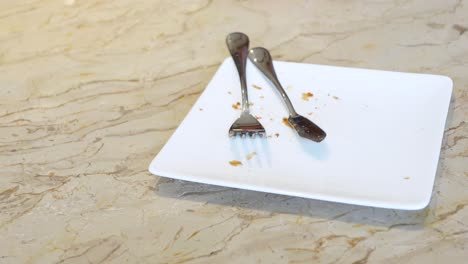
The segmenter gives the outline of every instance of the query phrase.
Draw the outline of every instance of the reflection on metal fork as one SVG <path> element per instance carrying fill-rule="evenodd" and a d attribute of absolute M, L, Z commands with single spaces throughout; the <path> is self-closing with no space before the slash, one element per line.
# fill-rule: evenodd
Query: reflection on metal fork
<path fill-rule="evenodd" d="M 229 130 L 229 137 L 239 135 L 243 137 L 249 136 L 253 138 L 257 135 L 261 136 L 265 136 L 266 133 L 264 128 L 256 118 L 250 114 L 248 97 L 246 83 L 246 66 L 249 44 L 249 40 L 246 34 L 236 32 L 228 35 L 226 39 L 226 43 L 238 71 L 241 85 L 242 101 L 242 111 L 241 115 L 232 125 Z"/>

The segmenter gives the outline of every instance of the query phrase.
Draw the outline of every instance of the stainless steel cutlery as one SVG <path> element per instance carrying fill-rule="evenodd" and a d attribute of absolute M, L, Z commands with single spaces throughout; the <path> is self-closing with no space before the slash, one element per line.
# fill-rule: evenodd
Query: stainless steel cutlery
<path fill-rule="evenodd" d="M 246 60 L 248 56 L 251 61 L 264 75 L 273 85 L 277 89 L 285 103 L 289 111 L 288 122 L 291 126 L 297 132 L 299 136 L 312 140 L 316 142 L 321 142 L 326 136 L 326 132 L 313 122 L 296 112 L 292 104 L 285 91 L 281 85 L 274 70 L 272 58 L 268 50 L 261 47 L 254 48 L 248 51 L 249 41 L 248 36 L 242 33 L 237 32 L 227 35 L 226 42 L 239 74 L 241 86 L 242 98 L 242 109 L 241 116 L 234 122 L 229 130 L 229 136 L 234 136 L 239 135 L 243 137 L 248 136 L 254 137 L 257 135 L 264 136 L 266 133 L 264 128 L 257 119 L 250 114 L 246 82 Z"/>
<path fill-rule="evenodd" d="M 300 136 L 314 141 L 316 142 L 320 142 L 326 137 L 326 133 L 318 126 L 314 123 L 305 117 L 298 114 L 295 110 L 290 100 L 285 91 L 281 85 L 277 77 L 273 66 L 273 62 L 269 51 L 261 47 L 250 49 L 248 57 L 252 62 L 266 77 L 274 86 L 278 90 L 282 97 L 289 111 L 288 123 L 293 127 Z"/>
<path fill-rule="evenodd" d="M 249 45 L 249 41 L 248 36 L 242 33 L 236 32 L 228 35 L 226 39 L 226 43 L 237 69 L 240 79 L 242 99 L 242 111 L 240 116 L 232 125 L 229 130 L 229 136 L 234 136 L 239 135 L 243 137 L 247 136 L 254 137 L 257 135 L 261 136 L 265 136 L 266 133 L 264 128 L 256 118 L 250 114 L 249 107 L 248 93 L 246 83 L 246 64 Z"/>

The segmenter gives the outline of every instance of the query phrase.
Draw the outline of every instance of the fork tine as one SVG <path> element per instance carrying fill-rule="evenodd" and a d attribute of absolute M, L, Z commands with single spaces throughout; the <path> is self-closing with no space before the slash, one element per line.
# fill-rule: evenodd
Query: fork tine
<path fill-rule="evenodd" d="M 257 136 L 261 137 L 265 136 L 265 130 L 258 120 L 257 120 L 251 115 L 247 113 L 248 114 L 242 114 L 233 124 L 229 130 L 229 137 L 232 137 L 239 136 L 243 138 L 249 137 L 253 139 L 257 137 Z"/>

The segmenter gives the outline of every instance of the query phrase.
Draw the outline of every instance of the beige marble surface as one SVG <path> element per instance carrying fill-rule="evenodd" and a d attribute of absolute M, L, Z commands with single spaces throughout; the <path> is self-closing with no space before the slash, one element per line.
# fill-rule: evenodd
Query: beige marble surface
<path fill-rule="evenodd" d="M 137 1 L 25 0 L 0 2 L 0 263 L 358 263 L 465 263 L 468 256 L 468 3 L 462 0 L 324 1 Z M 242 31 L 251 36 L 252 44 L 269 47 L 275 58 L 290 61 L 449 75 L 454 81 L 454 93 L 432 201 L 427 209 L 415 212 L 370 208 L 218 187 L 153 177 L 146 167 L 184 117 L 224 58 L 228 56 L 224 43 L 224 36 L 231 31 Z"/>

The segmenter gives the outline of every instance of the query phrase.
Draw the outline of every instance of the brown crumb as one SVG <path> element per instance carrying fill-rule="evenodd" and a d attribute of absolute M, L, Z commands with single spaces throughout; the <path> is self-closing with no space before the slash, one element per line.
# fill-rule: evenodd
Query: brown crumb
<path fill-rule="evenodd" d="M 260 99 L 264 99 L 264 96 L 260 96 Z"/>
<path fill-rule="evenodd" d="M 310 98 L 314 96 L 314 94 L 309 92 L 305 93 L 302 93 L 302 99 L 306 101 L 309 101 Z"/>
<path fill-rule="evenodd" d="M 272 138 L 272 135 L 269 135 L 266 137 L 271 138 Z"/>
<path fill-rule="evenodd" d="M 409 180 L 411 178 L 408 176 L 403 178 L 406 180 Z"/>
<path fill-rule="evenodd" d="M 334 96 L 332 96 L 333 99 L 338 100 L 339 98 L 340 97 Z"/>
<path fill-rule="evenodd" d="M 273 134 L 278 138 L 280 134 L 278 133 Z"/>
<path fill-rule="evenodd" d="M 468 27 L 461 26 L 461 25 L 456 24 L 451 27 L 459 33 L 459 35 L 463 35 L 467 30 L 468 32 Z"/>
<path fill-rule="evenodd" d="M 291 125 L 289 123 L 287 118 L 285 116 L 282 120 L 283 124 L 284 124 L 289 127 L 291 127 Z"/>
<path fill-rule="evenodd" d="M 253 106 L 255 104 L 253 102 L 249 102 L 249 106 Z"/>
<path fill-rule="evenodd" d="M 256 89 L 260 90 L 263 88 L 254 84 L 252 84 L 252 87 Z"/>
<path fill-rule="evenodd" d="M 49 178 L 50 177 L 54 177 L 55 176 L 55 172 L 52 171 L 48 173 Z"/>
<path fill-rule="evenodd" d="M 314 113 L 310 112 L 309 111 L 308 115 L 312 115 Z"/>
<path fill-rule="evenodd" d="M 256 116 L 254 117 L 258 120 L 262 118 L 261 116 Z"/>
<path fill-rule="evenodd" d="M 255 152 L 251 152 L 253 153 L 248 154 L 246 158 L 247 160 L 251 160 L 253 157 L 257 155 L 257 153 Z"/>
<path fill-rule="evenodd" d="M 242 164 L 243 163 L 237 160 L 231 160 L 233 161 L 229 161 L 229 164 L 232 166 L 241 166 Z"/>
<path fill-rule="evenodd" d="M 239 103 L 241 102 L 237 102 L 237 103 L 232 105 L 232 108 L 238 110 L 241 104 Z"/>
<path fill-rule="evenodd" d="M 233 93 L 231 91 L 227 91 L 229 92 L 227 93 L 231 95 Z"/>
<path fill-rule="evenodd" d="M 203 111 L 203 108 L 199 108 L 199 111 Z"/>

